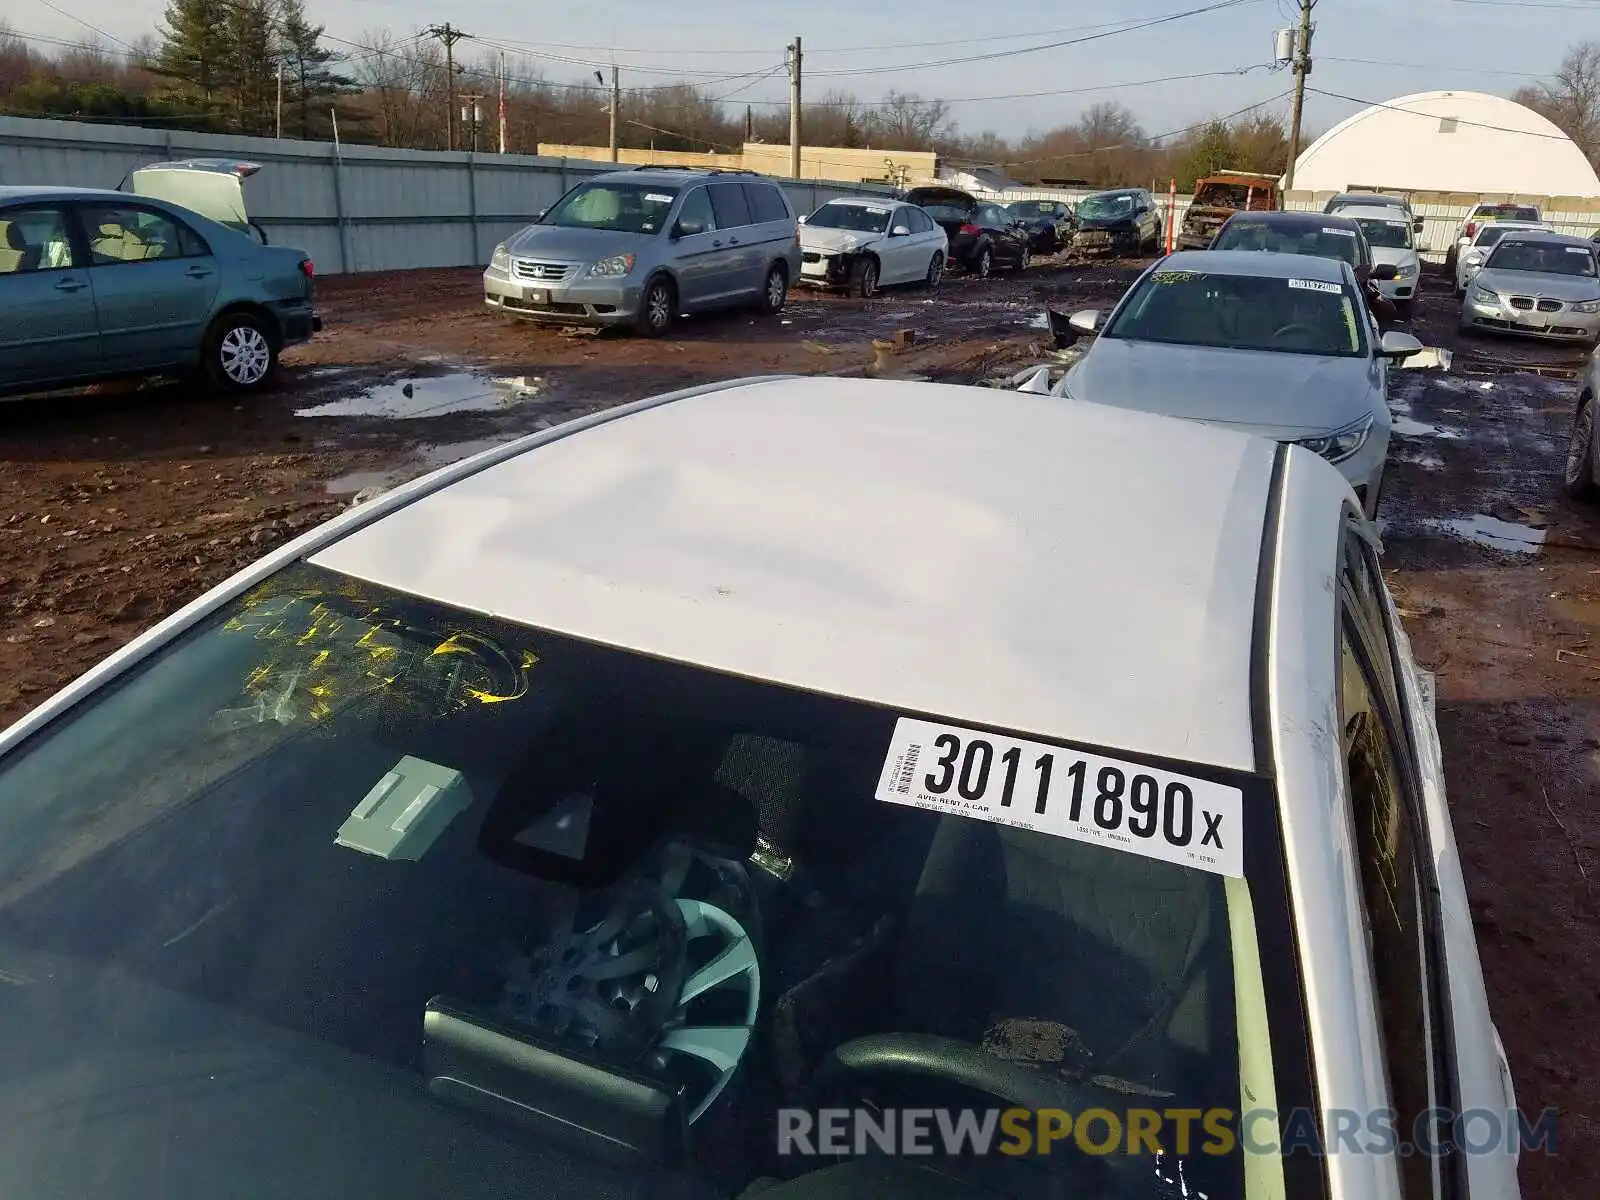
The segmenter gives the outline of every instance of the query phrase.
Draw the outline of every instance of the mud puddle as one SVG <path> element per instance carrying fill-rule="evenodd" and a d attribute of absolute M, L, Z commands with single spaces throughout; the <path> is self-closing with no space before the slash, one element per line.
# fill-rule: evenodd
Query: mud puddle
<path fill-rule="evenodd" d="M 350 418 L 357 417 L 404 420 L 464 413 L 501 411 L 547 396 L 547 381 L 541 376 L 496 377 L 473 371 L 459 371 L 433 375 L 398 378 L 367 386 L 355 394 L 297 409 L 294 415 L 304 418 Z"/>
<path fill-rule="evenodd" d="M 1541 553 L 1544 544 L 1545 530 L 1508 521 L 1485 514 L 1475 514 L 1469 517 L 1425 520 L 1419 524 L 1423 531 L 1438 532 L 1485 548 L 1507 553 L 1531 555 Z"/>

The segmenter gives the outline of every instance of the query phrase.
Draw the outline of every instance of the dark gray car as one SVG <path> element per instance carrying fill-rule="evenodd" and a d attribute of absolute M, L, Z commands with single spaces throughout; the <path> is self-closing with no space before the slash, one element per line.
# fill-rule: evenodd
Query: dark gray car
<path fill-rule="evenodd" d="M 768 316 L 783 309 L 789 285 L 799 277 L 801 262 L 797 217 L 780 185 L 750 172 L 644 169 L 603 174 L 575 187 L 531 224 L 495 248 L 484 277 L 485 303 L 512 316 L 541 323 L 629 327 L 656 337 L 668 331 L 679 314 L 747 305 Z"/>
<path fill-rule="evenodd" d="M 97 189 L 0 187 L 0 395 L 73 386 L 116 377 L 202 370 L 217 387 L 250 391 L 272 382 L 283 347 L 308 340 L 321 325 L 313 309 L 314 264 L 302 250 L 265 245 L 188 209 L 150 197 Z"/>

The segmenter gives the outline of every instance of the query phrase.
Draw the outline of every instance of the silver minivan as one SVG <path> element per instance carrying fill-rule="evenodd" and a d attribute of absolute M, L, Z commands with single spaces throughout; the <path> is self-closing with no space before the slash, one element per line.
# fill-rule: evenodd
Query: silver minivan
<path fill-rule="evenodd" d="M 496 247 L 484 276 L 485 302 L 509 315 L 541 323 L 631 327 L 651 337 L 666 333 L 680 314 L 747 305 L 768 316 L 783 309 L 790 283 L 799 277 L 801 259 L 796 215 L 780 185 L 753 172 L 647 168 L 603 174 L 576 186 L 526 228 Z"/>

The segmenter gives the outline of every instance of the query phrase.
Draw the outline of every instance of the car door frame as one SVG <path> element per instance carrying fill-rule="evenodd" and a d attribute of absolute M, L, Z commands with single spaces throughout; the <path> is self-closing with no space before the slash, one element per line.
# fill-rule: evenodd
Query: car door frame
<path fill-rule="evenodd" d="M 917 260 L 923 265 L 919 278 L 926 279 L 936 255 L 948 258 L 948 239 L 942 227 L 920 206 L 905 204 L 905 208 L 911 215 L 913 221 L 914 237 L 918 240 L 921 252 Z M 925 227 L 917 231 L 915 224 L 919 220 Z M 948 261 L 943 266 L 948 268 Z"/>
<path fill-rule="evenodd" d="M 1490 1014 L 1457 844 L 1447 798 L 1431 680 L 1416 662 L 1391 593 L 1384 583 L 1375 533 L 1368 522 L 1348 509 L 1343 530 L 1344 545 L 1359 561 L 1371 583 L 1367 619 L 1370 653 L 1381 662 L 1387 679 L 1380 702 L 1392 706 L 1392 722 L 1398 738 L 1419 866 L 1426 870 L 1424 896 L 1429 901 L 1424 931 L 1429 973 L 1437 984 L 1432 990 L 1436 1102 L 1459 1114 L 1486 1109 L 1506 1115 L 1515 1108 L 1515 1092 L 1505 1050 Z M 1452 1200 L 1474 1194 L 1498 1198 L 1518 1195 L 1516 1176 L 1518 1154 L 1514 1142 L 1510 1148 L 1487 1154 L 1453 1153 L 1439 1160 L 1436 1195 Z"/>
<path fill-rule="evenodd" d="M 0 391 L 15 391 L 18 385 L 45 384 L 82 378 L 91 378 L 103 371 L 105 366 L 89 268 L 91 256 L 70 198 L 28 199 L 0 207 L 0 219 L 7 219 L 7 214 L 41 210 L 57 212 L 65 228 L 73 262 L 69 267 L 40 267 L 16 275 L 59 275 L 52 288 L 67 292 L 87 307 L 90 332 L 72 339 L 58 337 L 48 339 L 49 357 L 70 363 L 73 369 L 65 372 L 52 372 L 42 367 L 22 366 L 34 356 L 19 353 L 8 377 L 0 377 Z M 79 286 L 69 287 L 75 281 Z"/>
<path fill-rule="evenodd" d="M 920 279 L 924 272 L 917 270 L 917 264 L 922 261 L 918 235 L 908 215 L 914 206 L 900 202 L 890 202 L 888 225 L 879 255 L 881 263 L 880 282 L 886 284 L 905 284 Z M 896 237 L 893 231 L 902 224 L 908 229 L 907 235 Z"/>
<path fill-rule="evenodd" d="M 710 301 L 716 305 L 733 304 L 759 296 L 764 282 L 765 264 L 761 257 L 761 240 L 742 179 L 714 179 L 706 182 L 708 199 L 711 203 L 716 229 L 712 244 L 714 250 L 721 250 L 725 269 L 722 286 L 713 285 Z M 722 216 L 717 210 L 716 198 L 718 188 L 728 188 L 744 209 L 744 222 L 732 221 L 725 225 Z"/>
<path fill-rule="evenodd" d="M 222 273 L 221 260 L 211 242 L 200 232 L 162 204 L 129 194 L 126 198 L 84 197 L 73 201 L 74 219 L 88 255 L 87 273 L 94 293 L 101 334 L 102 358 L 106 369 L 140 371 L 173 368 L 200 361 L 202 341 L 216 304 Z M 198 288 L 202 280 L 210 278 L 210 292 L 202 319 L 192 324 L 175 322 L 147 325 L 133 331 L 109 333 L 101 293 L 102 272 L 136 272 L 148 262 L 164 268 L 177 263 L 189 263 L 182 273 Z M 87 214 L 96 207 L 145 213 L 170 222 L 181 239 L 185 233 L 204 249 L 204 254 L 181 253 L 167 258 L 94 263 L 92 237 Z M 146 338 L 149 353 L 120 355 L 117 337 Z"/>
<path fill-rule="evenodd" d="M 710 281 L 718 268 L 718 260 L 722 252 L 722 241 L 718 236 L 715 208 L 706 182 L 695 181 L 684 188 L 670 216 L 670 221 L 665 231 L 671 247 L 668 257 L 677 291 L 677 305 L 680 311 L 690 312 L 713 306 L 717 301 L 717 295 Z M 685 206 L 696 192 L 702 192 L 708 220 L 708 228 L 698 233 L 678 234 L 678 224 Z"/>

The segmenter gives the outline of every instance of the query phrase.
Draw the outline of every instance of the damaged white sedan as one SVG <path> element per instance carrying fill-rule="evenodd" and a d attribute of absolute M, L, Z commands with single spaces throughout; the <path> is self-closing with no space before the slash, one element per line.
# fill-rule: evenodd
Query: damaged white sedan
<path fill-rule="evenodd" d="M 942 280 L 948 256 L 948 236 L 921 207 L 877 198 L 848 197 L 833 199 L 802 220 L 799 231 L 802 253 L 801 282 L 844 290 L 851 295 L 870 298 L 883 286 L 920 283 L 932 289 Z"/>

